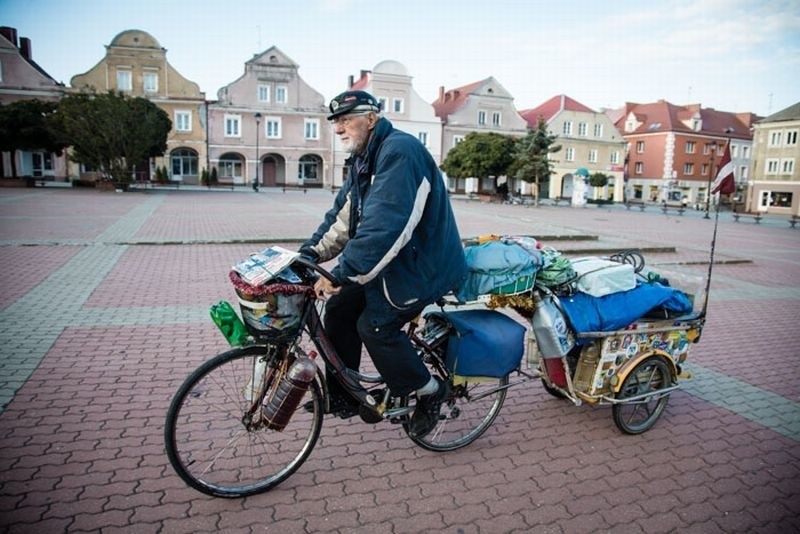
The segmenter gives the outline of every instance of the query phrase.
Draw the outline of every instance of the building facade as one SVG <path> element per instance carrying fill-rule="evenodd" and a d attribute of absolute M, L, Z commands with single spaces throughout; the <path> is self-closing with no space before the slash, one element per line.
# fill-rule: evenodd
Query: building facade
<path fill-rule="evenodd" d="M 552 155 L 553 169 L 549 183 L 540 185 L 540 198 L 572 199 L 577 190 L 581 198 L 577 202 L 582 203 L 584 197 L 621 202 L 624 197 L 624 162 L 627 143 L 606 113 L 597 112 L 565 95 L 556 95 L 537 107 L 519 112 L 531 129 L 537 129 L 539 116 L 547 123 L 549 132 L 557 137 L 556 144 L 561 146 L 561 150 Z M 609 178 L 606 186 L 595 188 L 588 186 L 587 177 L 596 173 L 604 174 Z"/>
<path fill-rule="evenodd" d="M 371 71 L 362 70 L 358 81 L 351 76 L 348 81 L 348 89 L 366 91 L 375 96 L 381 104 L 382 115 L 391 121 L 394 127 L 417 137 L 429 151 L 437 164 L 441 163 L 442 157 L 441 138 L 442 124 L 435 114 L 432 106 L 423 100 L 413 88 L 412 79 L 405 66 L 395 60 L 386 60 L 377 63 Z M 343 151 L 338 139 L 334 136 L 333 150 L 334 164 L 334 185 L 340 187 L 348 171 L 345 161 L 349 154 Z"/>
<path fill-rule="evenodd" d="M 216 168 L 219 182 L 238 185 L 258 183 L 265 186 L 302 187 L 332 187 L 331 130 L 325 119 L 327 110 L 323 96 L 307 84 L 298 74 L 299 66 L 274 45 L 245 63 L 245 70 L 242 76 L 218 91 L 218 100 L 209 104 L 209 149 L 211 166 Z"/>
<path fill-rule="evenodd" d="M 753 154 L 751 171 L 746 198 L 746 207 L 749 212 L 774 213 L 790 215 L 800 215 L 800 144 L 798 140 L 800 133 L 800 102 L 754 123 Z"/>
<path fill-rule="evenodd" d="M 208 157 L 206 145 L 206 111 L 205 96 L 197 84 L 185 78 L 167 61 L 166 51 L 152 35 L 140 30 L 127 30 L 118 34 L 106 48 L 106 56 L 87 72 L 72 77 L 70 84 L 72 92 L 94 90 L 98 92 L 117 91 L 130 96 L 147 98 L 166 112 L 172 122 L 172 128 L 168 135 L 165 157 L 153 158 L 136 166 L 136 180 L 150 180 L 154 175 L 156 166 L 166 166 L 170 180 L 188 184 L 199 184 L 202 169 L 208 167 Z"/>
<path fill-rule="evenodd" d="M 442 162 L 446 157 L 448 152 L 470 133 L 495 133 L 517 137 L 523 137 L 527 132 L 527 123 L 519 114 L 514 106 L 514 99 L 496 79 L 490 77 L 449 91 L 440 86 L 439 96 L 433 104 L 436 116 L 442 121 Z M 480 193 L 494 193 L 498 184 L 505 181 L 507 177 L 485 178 L 482 184 L 475 178 L 449 179 L 449 190 L 455 192 Z M 520 187 L 513 179 L 508 186 L 510 192 L 517 191 Z"/>
<path fill-rule="evenodd" d="M 5 105 L 22 100 L 58 101 L 64 94 L 64 86 L 55 80 L 32 59 L 31 40 L 25 37 L 18 38 L 17 29 L 8 27 L 0 27 L 0 105 Z M 2 170 L 2 177 L 11 177 L 15 168 L 17 176 L 62 181 L 67 181 L 68 167 L 66 152 L 60 156 L 46 150 L 37 150 L 17 150 L 13 153 L 7 152 L 0 153 L 0 162 Z"/>
<path fill-rule="evenodd" d="M 726 145 L 730 144 L 737 183 L 742 187 L 742 173 L 747 173 L 752 155 L 752 127 L 757 117 L 750 113 L 733 113 L 704 108 L 699 104 L 677 106 L 660 99 L 657 103 L 642 104 L 626 103 L 623 109 L 616 112 L 616 125 L 624 137 L 628 145 L 626 198 L 634 201 L 649 202 L 686 203 L 698 209 L 708 209 L 716 200 L 709 197 L 710 188 Z"/>

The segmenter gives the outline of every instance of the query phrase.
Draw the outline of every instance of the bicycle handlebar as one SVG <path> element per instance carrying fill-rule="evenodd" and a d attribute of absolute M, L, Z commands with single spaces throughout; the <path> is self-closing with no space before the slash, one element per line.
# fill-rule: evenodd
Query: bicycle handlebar
<path fill-rule="evenodd" d="M 309 259 L 303 256 L 298 256 L 294 261 L 302 266 L 312 270 L 316 272 L 328 280 L 336 287 L 341 285 L 339 281 L 327 270 L 321 266 Z"/>

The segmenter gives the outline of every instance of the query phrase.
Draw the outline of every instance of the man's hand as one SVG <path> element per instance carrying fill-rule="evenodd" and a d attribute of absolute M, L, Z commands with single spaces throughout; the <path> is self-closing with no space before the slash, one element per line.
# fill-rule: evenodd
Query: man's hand
<path fill-rule="evenodd" d="M 339 286 L 334 286 L 328 279 L 324 277 L 320 277 L 315 283 L 314 288 L 315 296 L 320 300 L 327 300 L 328 296 L 338 294 L 342 288 Z"/>

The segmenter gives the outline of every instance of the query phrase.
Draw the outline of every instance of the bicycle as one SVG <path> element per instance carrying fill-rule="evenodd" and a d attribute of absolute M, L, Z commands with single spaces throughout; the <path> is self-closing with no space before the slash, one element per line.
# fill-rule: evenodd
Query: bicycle
<path fill-rule="evenodd" d="M 291 295 L 298 306 L 298 319 L 294 327 L 267 333 L 249 328 L 252 339 L 250 344 L 224 352 L 208 360 L 190 374 L 177 391 L 168 409 L 164 433 L 167 457 L 178 475 L 190 486 L 207 495 L 230 498 L 249 496 L 273 489 L 299 469 L 313 451 L 321 432 L 324 414 L 330 411 L 326 373 L 317 365 L 309 384 L 300 389 L 280 421 L 266 417 L 264 407 L 276 399 L 282 383 L 285 387 L 291 367 L 298 361 L 321 359 L 337 381 L 360 403 L 359 414 L 363 422 L 374 423 L 385 421 L 399 425 L 407 433 L 415 402 L 414 396 L 396 397 L 385 387 L 382 377 L 347 369 L 326 337 L 322 324 L 323 303 L 313 294 L 313 284 L 318 275 L 334 280 L 327 270 L 302 258 L 297 258 L 292 266 L 301 281 L 291 284 L 273 284 L 275 296 Z M 454 376 L 445 361 L 451 326 L 439 315 L 427 314 L 423 325 L 416 319 L 407 326 L 408 336 L 431 373 L 450 383 L 451 393 L 443 403 L 439 423 L 428 435 L 409 438 L 417 445 L 437 453 L 463 448 L 478 439 L 493 423 L 504 403 L 510 377 L 472 379 Z"/>

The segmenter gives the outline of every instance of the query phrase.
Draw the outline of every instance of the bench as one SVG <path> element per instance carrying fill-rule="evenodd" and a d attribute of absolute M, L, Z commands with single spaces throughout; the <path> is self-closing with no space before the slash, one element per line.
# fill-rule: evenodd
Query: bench
<path fill-rule="evenodd" d="M 791 228 L 795 228 L 796 224 L 800 221 L 800 217 L 797 215 L 792 215 L 788 222 L 790 224 Z"/>
<path fill-rule="evenodd" d="M 282 191 L 285 193 L 287 189 L 301 190 L 301 188 L 304 193 L 307 193 L 307 187 L 303 185 L 293 184 L 282 184 L 281 187 L 282 187 Z"/>
<path fill-rule="evenodd" d="M 642 201 L 628 201 L 624 203 L 627 210 L 630 210 L 632 206 L 637 206 L 642 212 L 646 208 L 646 204 Z"/>
<path fill-rule="evenodd" d="M 754 214 L 754 215 L 739 213 L 733 213 L 734 221 L 739 222 L 740 217 L 752 218 L 756 224 L 759 224 L 763 216 L 759 213 Z"/>
<path fill-rule="evenodd" d="M 675 209 L 680 217 L 684 214 L 686 208 L 682 205 L 672 205 L 662 204 L 661 210 L 665 215 L 668 213 L 669 209 Z"/>

